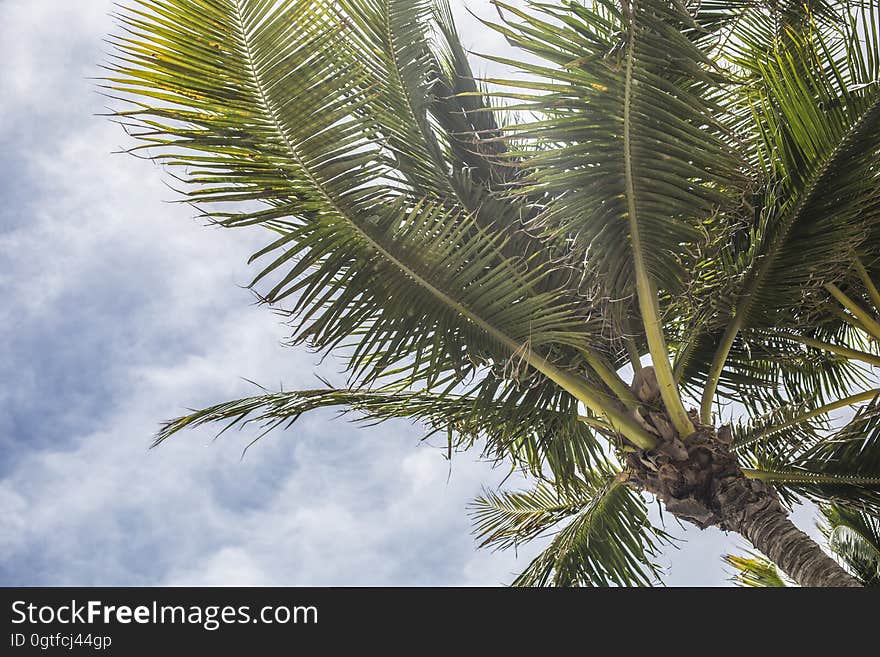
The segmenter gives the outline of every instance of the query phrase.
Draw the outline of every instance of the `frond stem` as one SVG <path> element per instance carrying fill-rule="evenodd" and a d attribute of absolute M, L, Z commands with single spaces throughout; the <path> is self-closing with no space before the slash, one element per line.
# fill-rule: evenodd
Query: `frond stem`
<path fill-rule="evenodd" d="M 794 341 L 819 350 L 830 352 L 851 360 L 855 360 L 880 367 L 880 357 L 872 354 L 828 343 L 811 338 L 777 331 L 774 335 Z"/>
<path fill-rule="evenodd" d="M 625 345 L 631 365 L 633 369 L 634 373 L 639 371 L 642 367 L 639 353 L 634 340 L 630 337 L 625 337 Z"/>
<path fill-rule="evenodd" d="M 829 303 L 828 310 L 846 324 L 858 329 L 868 336 L 872 336 L 872 334 L 868 327 L 859 319 L 842 308 Z"/>
<path fill-rule="evenodd" d="M 880 310 L 880 293 L 860 260 L 857 258 L 855 261 L 855 267 L 874 305 L 875 309 Z"/>
<path fill-rule="evenodd" d="M 681 437 L 686 437 L 694 433 L 694 427 L 681 400 L 673 375 L 666 343 L 661 324 L 658 294 L 647 270 L 643 255 L 643 247 L 640 235 L 635 195 L 632 146 L 632 108 L 635 35 L 635 1 L 628 4 L 628 40 L 625 81 L 623 139 L 627 209 L 633 252 L 638 300 L 652 361 L 660 388 L 661 396 L 675 428 Z"/>
<path fill-rule="evenodd" d="M 612 369 L 595 353 L 588 351 L 582 351 L 587 363 L 597 374 L 602 380 L 614 393 L 623 404 L 630 410 L 637 408 L 639 404 L 629 387 L 616 371 Z"/>
<path fill-rule="evenodd" d="M 768 273 L 781 245 L 784 241 L 792 225 L 796 223 L 806 208 L 821 188 L 821 184 L 837 163 L 848 153 L 851 146 L 856 143 L 864 130 L 869 129 L 880 111 L 880 96 L 879 94 L 848 129 L 834 149 L 812 173 L 802 195 L 797 202 L 790 217 L 772 239 L 765 256 L 757 268 L 753 269 L 733 310 L 731 320 L 714 356 L 707 385 L 704 391 L 701 403 L 701 421 L 706 422 L 711 420 L 711 406 L 722 370 L 738 332 L 742 329 L 744 317 L 750 308 L 760 284 Z"/>
<path fill-rule="evenodd" d="M 792 419 L 775 426 L 766 429 L 760 432 L 747 441 L 735 445 L 734 449 L 741 448 L 755 443 L 763 439 L 787 428 L 801 424 L 811 419 L 825 414 L 835 410 L 873 399 L 880 393 L 880 389 L 872 389 L 830 403 L 805 413 Z"/>
<path fill-rule="evenodd" d="M 857 303 L 845 294 L 834 284 L 829 283 L 824 285 L 824 288 L 848 310 L 856 319 L 860 321 L 874 338 L 880 339 L 880 324 L 865 310 Z"/>
<path fill-rule="evenodd" d="M 747 469 L 743 468 L 742 471 L 747 478 L 764 481 L 780 483 L 814 483 L 856 485 L 875 485 L 880 484 L 880 477 L 837 475 L 828 475 L 809 472 L 783 471 L 771 471 L 756 469 Z"/>
<path fill-rule="evenodd" d="M 703 424 L 711 424 L 712 416 L 712 405 L 721 374 L 730 351 L 737 336 L 742 327 L 742 314 L 737 314 L 728 325 L 719 344 L 712 362 L 701 400 L 700 417 Z"/>

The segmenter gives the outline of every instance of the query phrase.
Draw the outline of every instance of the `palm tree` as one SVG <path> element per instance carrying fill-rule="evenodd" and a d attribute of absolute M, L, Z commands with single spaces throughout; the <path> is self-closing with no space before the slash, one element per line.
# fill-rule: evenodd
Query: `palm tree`
<path fill-rule="evenodd" d="M 876 513 L 880 507 L 880 444 L 870 366 L 880 364 L 880 293 L 880 45 L 878 0 L 619 0 L 528 2 L 525 10 L 496 1 L 498 18 L 484 25 L 511 44 L 509 57 L 487 57 L 518 71 L 511 79 L 476 79 L 445 0 L 132 0 L 119 12 L 107 93 L 127 103 L 114 115 L 150 157 L 178 170 L 184 199 L 215 225 L 266 227 L 271 239 L 251 260 L 264 263 L 251 284 L 261 300 L 288 316 L 296 343 L 346 355 L 349 387 L 263 394 L 207 408 L 162 425 L 157 444 L 183 428 L 209 422 L 287 426 L 307 410 L 334 406 L 354 410 L 370 421 L 414 417 L 447 436 L 450 451 L 480 444 L 488 458 L 508 461 L 539 481 L 534 492 L 487 494 L 476 506 L 478 528 L 492 545 L 513 545 L 561 522 L 562 528 L 518 582 L 556 585 L 647 584 L 654 580 L 653 554 L 668 537 L 647 521 L 643 493 L 655 496 L 680 520 L 739 533 L 802 585 L 855 586 L 859 583 L 790 522 L 788 505 L 799 496 Z M 870 408 L 839 432 L 827 425 L 832 410 L 868 401 Z"/>

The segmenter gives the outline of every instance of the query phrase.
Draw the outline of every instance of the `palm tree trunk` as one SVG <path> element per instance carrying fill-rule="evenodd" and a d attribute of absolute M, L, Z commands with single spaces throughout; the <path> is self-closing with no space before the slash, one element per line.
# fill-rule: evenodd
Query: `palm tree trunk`
<path fill-rule="evenodd" d="M 806 587 L 861 587 L 860 583 L 852 577 L 830 557 L 806 534 L 797 528 L 790 520 L 784 510 L 772 508 L 762 512 L 745 515 L 734 529 L 774 562 L 784 572 L 799 584 Z"/>

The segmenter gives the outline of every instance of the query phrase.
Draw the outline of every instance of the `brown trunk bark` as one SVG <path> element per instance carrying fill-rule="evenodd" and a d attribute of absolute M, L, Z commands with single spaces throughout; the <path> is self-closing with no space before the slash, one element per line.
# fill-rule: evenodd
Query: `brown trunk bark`
<path fill-rule="evenodd" d="M 768 557 L 784 572 L 799 584 L 806 587 L 861 587 L 860 583 L 848 574 L 813 541 L 808 535 L 801 531 L 790 521 L 785 512 L 777 509 L 769 509 L 763 512 L 744 515 L 732 529 L 747 539 L 758 549 Z"/>
<path fill-rule="evenodd" d="M 794 526 L 772 486 L 764 482 L 747 479 L 730 447 L 729 431 L 716 432 L 713 427 L 701 426 L 693 417 L 697 430 L 684 441 L 665 430 L 665 423 L 658 423 L 658 412 L 647 412 L 647 416 L 657 430 L 660 444 L 652 450 L 635 450 L 628 453 L 626 459 L 631 483 L 657 496 L 664 504 L 668 512 L 701 528 L 712 526 L 739 533 L 777 564 L 784 572 L 802 586 L 857 587 L 861 585 L 824 552 L 811 538 Z"/>

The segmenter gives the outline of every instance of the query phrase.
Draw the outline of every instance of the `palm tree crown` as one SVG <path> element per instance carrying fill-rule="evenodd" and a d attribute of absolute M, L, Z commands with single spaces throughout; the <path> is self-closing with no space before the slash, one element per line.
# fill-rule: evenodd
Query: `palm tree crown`
<path fill-rule="evenodd" d="M 509 79 L 476 79 L 445 0 L 132 0 L 121 11 L 106 88 L 126 105 L 114 115 L 149 156 L 177 170 L 184 198 L 221 227 L 264 226 L 270 233 L 251 287 L 289 319 L 295 343 L 346 355 L 349 387 L 270 393 L 209 407 L 163 425 L 157 444 L 184 427 L 215 421 L 283 426 L 315 407 L 342 406 L 372 420 L 411 417 L 448 436 L 450 451 L 480 443 L 489 457 L 511 462 L 540 481 L 533 491 L 486 493 L 472 509 L 485 544 L 506 547 L 561 527 L 550 545 L 516 581 L 522 584 L 591 585 L 650 584 L 658 572 L 651 558 L 668 537 L 648 521 L 640 489 L 656 495 L 681 519 L 740 532 L 776 560 L 803 584 L 849 584 L 850 577 L 787 521 L 787 505 L 801 497 L 870 515 L 880 511 L 880 413 L 872 367 L 880 363 L 880 132 L 880 4 L 875 0 L 616 0 L 527 2 L 524 9 L 496 1 L 498 19 L 484 24 L 511 44 L 509 57 L 485 56 L 518 72 Z M 857 406 L 853 419 L 838 428 L 829 412 Z"/>

